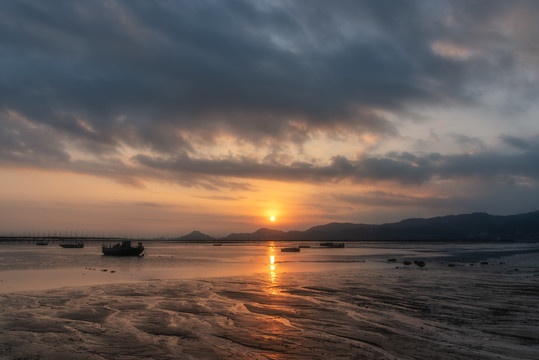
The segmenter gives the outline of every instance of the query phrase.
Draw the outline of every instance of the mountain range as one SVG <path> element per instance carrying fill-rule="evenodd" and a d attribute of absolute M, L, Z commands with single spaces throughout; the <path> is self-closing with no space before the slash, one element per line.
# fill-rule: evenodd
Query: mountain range
<path fill-rule="evenodd" d="M 316 226 L 304 231 L 285 231 L 263 228 L 251 233 L 232 233 L 220 240 L 229 241 L 255 241 L 259 240 L 292 241 L 360 241 L 394 240 L 399 241 L 424 241 L 428 240 L 441 241 L 486 240 L 509 240 L 530 241 L 539 240 L 539 211 L 522 214 L 503 216 L 484 213 L 478 213 L 442 216 L 425 219 L 421 218 L 412 218 L 397 222 L 378 225 L 346 223 L 332 223 Z M 217 239 L 196 231 L 190 234 L 173 240 L 210 241 Z"/>
<path fill-rule="evenodd" d="M 217 240 L 213 237 L 209 235 L 202 233 L 199 231 L 194 231 L 186 235 L 179 237 L 170 239 L 168 240 L 188 241 L 213 241 Z"/>

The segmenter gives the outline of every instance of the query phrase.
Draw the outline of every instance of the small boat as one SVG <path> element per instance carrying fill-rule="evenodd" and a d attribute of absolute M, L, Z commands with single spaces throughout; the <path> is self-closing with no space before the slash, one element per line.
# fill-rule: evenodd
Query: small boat
<path fill-rule="evenodd" d="M 34 244 L 41 246 L 43 246 L 48 245 L 48 241 L 36 241 L 36 243 Z"/>
<path fill-rule="evenodd" d="M 81 241 L 77 242 L 72 242 L 58 244 L 62 247 L 65 248 L 84 248 L 84 243 Z"/>
<path fill-rule="evenodd" d="M 141 254 L 144 250 L 143 244 L 139 242 L 137 246 L 132 246 L 131 241 L 125 240 L 120 243 L 115 244 L 110 246 L 103 244 L 102 247 L 102 251 L 104 255 L 121 256 L 137 256 Z"/>
<path fill-rule="evenodd" d="M 310 248 L 310 245 L 300 245 L 299 248 Z"/>
<path fill-rule="evenodd" d="M 298 247 L 289 247 L 285 248 L 281 248 L 281 252 L 300 252 L 300 248 Z"/>
<path fill-rule="evenodd" d="M 330 242 L 326 242 L 324 243 L 320 243 L 321 248 L 322 247 L 333 248 L 344 248 L 345 246 L 345 244 L 343 243 L 336 243 Z"/>

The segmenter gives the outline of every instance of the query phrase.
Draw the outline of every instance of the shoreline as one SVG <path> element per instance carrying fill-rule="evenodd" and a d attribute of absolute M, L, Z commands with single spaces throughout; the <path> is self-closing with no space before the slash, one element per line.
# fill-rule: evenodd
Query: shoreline
<path fill-rule="evenodd" d="M 0 294 L 0 356 L 4 359 L 30 358 L 51 359 L 190 359 L 247 357 L 255 359 L 279 358 L 342 359 L 355 356 L 359 358 L 390 358 L 489 359 L 493 358 L 512 359 L 531 358 L 539 354 L 539 315 L 536 310 L 536 302 L 539 291 L 539 267 L 535 253 L 498 258 L 497 264 L 449 268 L 443 263 L 428 262 L 425 268 L 397 266 L 351 273 L 340 271 L 309 273 L 284 273 L 200 279 L 158 280 L 133 283 L 113 284 L 18 293 Z"/>
<path fill-rule="evenodd" d="M 134 259 L 119 259 L 128 261 L 129 266 L 113 263 L 118 259 L 105 258 L 101 255 L 96 255 L 95 260 L 91 261 L 85 258 L 84 266 L 29 268 L 12 268 L 0 269 L 0 294 L 19 292 L 52 290 L 67 287 L 103 285 L 118 283 L 135 283 L 155 279 L 200 279 L 230 276 L 251 276 L 268 272 L 270 264 L 265 262 L 265 255 L 258 254 L 248 262 L 232 263 L 224 263 L 212 266 L 207 263 L 187 266 L 168 262 L 167 258 L 160 255 Z M 366 247 L 364 253 L 348 256 L 337 250 L 333 253 L 338 257 L 319 259 L 315 256 L 320 249 L 308 249 L 311 253 L 294 257 L 279 257 L 275 262 L 275 273 L 322 272 L 336 268 L 346 271 L 359 271 L 371 268 L 382 269 L 386 267 L 401 266 L 406 268 L 403 262 L 407 261 L 411 263 L 416 260 L 424 262 L 432 267 L 479 265 L 483 262 L 493 261 L 505 257 L 524 256 L 528 254 L 539 254 L 539 247 L 528 247 L 512 249 L 483 248 L 479 249 L 459 248 L 453 250 L 450 243 L 439 248 L 435 246 L 425 249 L 406 246 L 414 254 L 391 254 L 392 249 L 374 247 L 378 250 L 371 254 Z M 81 251 L 75 250 L 71 254 L 81 255 Z M 166 263 L 156 265 L 159 260 Z M 403 248 L 399 248 L 396 252 L 400 252 Z"/>

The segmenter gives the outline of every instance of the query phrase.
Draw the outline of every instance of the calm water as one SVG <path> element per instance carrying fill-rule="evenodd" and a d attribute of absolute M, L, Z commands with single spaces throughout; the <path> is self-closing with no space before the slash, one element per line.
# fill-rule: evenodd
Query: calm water
<path fill-rule="evenodd" d="M 251 275 L 263 273 L 274 274 L 288 272 L 308 272 L 342 270 L 359 271 L 366 268 L 395 267 L 386 261 L 390 258 L 396 258 L 400 261 L 407 259 L 444 259 L 444 257 L 466 261 L 473 261 L 480 257 L 496 256 L 501 253 L 527 251 L 538 246 L 531 243 L 462 244 L 422 243 L 418 244 L 386 243 L 348 243 L 344 249 L 320 248 L 318 243 L 300 243 L 312 247 L 303 249 L 298 253 L 287 253 L 279 251 L 281 247 L 300 245 L 275 242 L 264 242 L 253 244 L 234 244 L 219 246 L 208 244 L 187 244 L 145 241 L 146 255 L 143 257 L 112 257 L 102 256 L 100 242 L 88 242 L 83 249 L 65 249 L 52 242 L 46 246 L 39 246 L 29 243 L 0 243 L 0 292 L 5 293 L 18 291 L 52 289 L 61 287 L 150 280 L 155 279 L 177 279 Z"/>

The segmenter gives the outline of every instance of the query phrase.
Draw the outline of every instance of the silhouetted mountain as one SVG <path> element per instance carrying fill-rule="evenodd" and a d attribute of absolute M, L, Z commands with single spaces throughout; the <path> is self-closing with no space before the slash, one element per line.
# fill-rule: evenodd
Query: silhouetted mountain
<path fill-rule="evenodd" d="M 225 240 L 240 240 L 245 241 L 281 239 L 285 238 L 287 233 L 277 230 L 273 230 L 265 228 L 261 228 L 253 233 L 232 233 L 225 238 Z"/>
<path fill-rule="evenodd" d="M 198 231 L 194 231 L 192 232 L 183 236 L 171 239 L 170 240 L 191 241 L 213 241 L 216 239 L 215 238 L 209 235 L 204 234 Z"/>
<path fill-rule="evenodd" d="M 303 240 L 320 241 L 343 240 L 353 241 L 370 240 L 502 240 L 539 240 L 539 211 L 529 213 L 506 216 L 499 216 L 482 213 L 477 213 L 458 215 L 453 215 L 423 219 L 412 218 L 393 223 L 378 225 L 343 223 L 332 223 L 313 227 L 305 231 L 293 231 L 285 232 L 263 228 L 253 233 L 234 233 L 227 236 L 225 240 Z"/>

